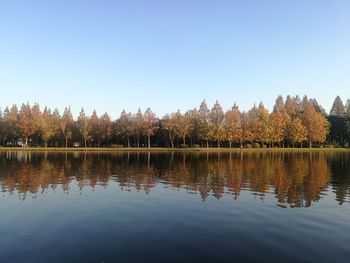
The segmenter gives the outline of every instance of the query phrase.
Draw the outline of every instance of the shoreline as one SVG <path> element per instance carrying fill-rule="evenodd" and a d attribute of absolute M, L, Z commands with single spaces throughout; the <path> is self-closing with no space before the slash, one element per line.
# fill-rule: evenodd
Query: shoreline
<path fill-rule="evenodd" d="M 160 147 L 148 148 L 140 148 L 134 147 L 126 148 L 95 148 L 91 147 L 85 148 L 81 147 L 77 148 L 71 147 L 66 148 L 56 147 L 41 148 L 35 147 L 0 147 L 0 152 L 11 151 L 21 151 L 44 152 L 350 152 L 350 148 L 242 148 L 244 149 L 236 148 L 164 148 Z"/>

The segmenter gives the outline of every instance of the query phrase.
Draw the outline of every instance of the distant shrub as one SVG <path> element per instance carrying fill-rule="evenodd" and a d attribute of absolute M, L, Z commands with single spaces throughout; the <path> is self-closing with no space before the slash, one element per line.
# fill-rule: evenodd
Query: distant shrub
<path fill-rule="evenodd" d="M 188 148 L 188 144 L 180 144 L 180 148 Z"/>
<path fill-rule="evenodd" d="M 200 145 L 198 144 L 194 144 L 190 147 L 195 148 L 200 148 Z"/>
<path fill-rule="evenodd" d="M 267 148 L 267 145 L 263 144 L 262 147 L 263 148 Z"/>
<path fill-rule="evenodd" d="M 252 145 L 248 143 L 247 145 L 246 143 L 244 147 L 247 148 L 252 148 Z"/>

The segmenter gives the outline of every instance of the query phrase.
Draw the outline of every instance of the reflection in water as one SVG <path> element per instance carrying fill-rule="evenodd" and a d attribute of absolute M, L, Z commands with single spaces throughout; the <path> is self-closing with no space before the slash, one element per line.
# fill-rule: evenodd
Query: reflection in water
<path fill-rule="evenodd" d="M 49 189 L 55 189 L 59 187 L 69 194 L 71 183 L 78 184 L 79 188 L 102 186 L 106 187 L 113 182 L 117 183 L 122 190 L 128 191 L 137 190 L 149 194 L 155 186 L 183 189 L 192 194 L 199 193 L 204 201 L 211 195 L 218 199 L 225 195 L 233 195 L 234 199 L 238 199 L 241 191 L 249 191 L 262 200 L 268 192 L 275 195 L 279 206 L 284 207 L 288 204 L 292 207 L 309 207 L 313 202 L 317 201 L 330 190 L 335 192 L 335 197 L 339 205 L 349 201 L 350 191 L 350 159 L 347 153 L 326 153 L 322 152 L 304 153 L 289 152 L 267 153 L 260 152 L 220 153 L 80 153 L 57 153 L 3 152 L 0 155 L 0 184 L 2 192 L 19 193 L 21 199 L 25 200 L 28 193 L 32 193 L 34 197 L 45 192 Z"/>

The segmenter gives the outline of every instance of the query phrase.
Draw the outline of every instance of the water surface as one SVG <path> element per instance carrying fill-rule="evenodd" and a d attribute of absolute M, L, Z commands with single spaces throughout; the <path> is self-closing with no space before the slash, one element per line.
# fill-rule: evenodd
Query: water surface
<path fill-rule="evenodd" d="M 0 159 L 0 262 L 178 262 L 350 262 L 350 153 L 328 153 L 324 152 L 302 153 L 293 152 L 263 153 L 144 153 L 60 153 L 0 152 Z"/>

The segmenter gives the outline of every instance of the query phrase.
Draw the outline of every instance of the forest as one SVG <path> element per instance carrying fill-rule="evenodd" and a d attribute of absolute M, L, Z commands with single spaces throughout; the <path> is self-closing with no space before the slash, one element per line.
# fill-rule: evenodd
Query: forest
<path fill-rule="evenodd" d="M 159 118 L 150 108 L 143 112 L 139 109 L 136 113 L 122 111 L 118 119 L 112 120 L 107 112 L 100 116 L 94 110 L 91 116 L 87 115 L 83 108 L 75 120 L 68 106 L 62 114 L 56 109 L 52 110 L 47 107 L 41 109 L 37 103 L 32 106 L 28 103 L 23 103 L 20 108 L 15 104 L 0 111 L 0 146 L 5 147 L 111 147 L 115 148 L 124 147 L 171 147 L 184 148 L 191 147 L 195 148 L 203 147 L 276 148 L 293 147 L 349 147 L 350 137 L 350 98 L 344 104 L 341 98 L 337 96 L 329 113 L 314 99 L 309 99 L 306 95 L 302 99 L 298 96 L 285 98 L 278 96 L 271 112 L 261 103 L 247 111 L 240 111 L 237 103 L 225 111 L 217 100 L 211 109 L 204 100 L 200 105 L 198 109 L 194 108 L 183 112 L 178 111 Z"/>

